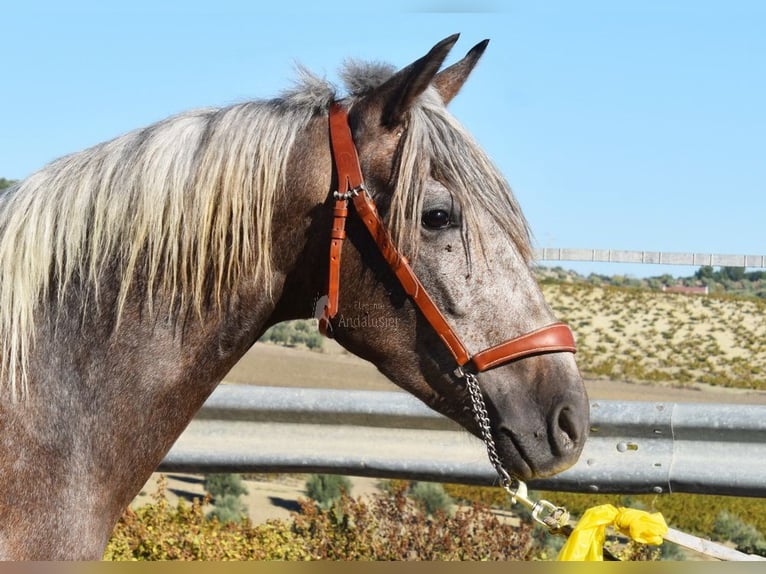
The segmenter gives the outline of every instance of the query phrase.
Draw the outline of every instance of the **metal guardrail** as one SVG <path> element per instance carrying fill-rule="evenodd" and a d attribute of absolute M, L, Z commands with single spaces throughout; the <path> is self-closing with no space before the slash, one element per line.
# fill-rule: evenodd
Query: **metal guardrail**
<path fill-rule="evenodd" d="M 484 485 L 496 484 L 496 474 L 487 459 L 483 444 L 447 418 L 433 411 L 408 393 L 220 385 L 160 465 L 161 471 L 192 472 L 321 472 L 385 478 L 400 478 Z M 766 406 L 600 401 L 591 401 L 591 436 L 577 465 L 555 477 L 529 482 L 532 488 L 562 491 L 616 493 L 681 492 L 765 497 L 766 493 Z"/>
<path fill-rule="evenodd" d="M 744 267 L 753 268 L 766 268 L 766 255 L 747 255 L 667 252 L 600 249 L 542 248 L 533 250 L 534 259 L 540 261 L 570 261 L 623 263 L 710 266 Z"/>

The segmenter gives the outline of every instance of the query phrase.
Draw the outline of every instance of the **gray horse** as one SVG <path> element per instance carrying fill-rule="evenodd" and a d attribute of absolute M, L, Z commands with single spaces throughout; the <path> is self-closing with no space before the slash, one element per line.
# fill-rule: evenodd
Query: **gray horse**
<path fill-rule="evenodd" d="M 457 36 L 439 42 L 427 55 L 398 72 L 386 66 L 354 64 L 343 72 L 349 94 L 341 99 L 329 84 L 305 72 L 299 86 L 276 99 L 184 113 L 51 163 L 0 196 L 0 338 L 2 346 L 0 389 L 0 556 L 9 559 L 99 559 L 116 521 L 216 385 L 268 327 L 280 321 L 313 316 L 316 300 L 326 294 L 336 174 L 328 132 L 328 114 L 333 103 L 345 110 L 366 185 L 394 242 L 466 348 L 478 350 L 536 330 L 555 321 L 530 271 L 530 247 L 526 222 L 504 178 L 447 109 L 487 45 L 482 42 L 457 63 L 439 71 Z M 338 313 L 329 323 L 339 344 L 376 365 L 392 381 L 475 434 L 481 434 L 452 354 L 399 282 L 359 217 L 350 207 L 339 274 Z M 478 374 L 500 460 L 511 475 L 524 479 L 558 473 L 577 461 L 588 431 L 588 402 L 572 353 L 536 352 Z"/>

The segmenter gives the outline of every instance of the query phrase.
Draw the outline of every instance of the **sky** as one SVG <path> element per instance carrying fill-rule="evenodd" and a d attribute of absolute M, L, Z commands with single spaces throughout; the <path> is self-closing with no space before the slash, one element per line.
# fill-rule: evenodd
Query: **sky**
<path fill-rule="evenodd" d="M 489 48 L 450 109 L 495 161 L 511 185 L 531 226 L 535 247 L 550 247 L 766 255 L 766 2 L 638 1 L 387 0 L 384 8 L 364 8 L 344 0 L 328 3 L 292 1 L 265 11 L 255 2 L 233 0 L 166 2 L 156 0 L 37 2 L 30 0 L 2 8 L 0 62 L 3 84 L 0 94 L 0 177 L 20 180 L 52 160 L 188 109 L 273 97 L 292 85 L 297 63 L 339 84 L 336 73 L 346 58 L 385 61 L 402 68 L 427 52 L 434 43 L 458 31 L 462 36 L 446 63 L 454 62 L 483 38 L 491 39 Z M 662 274 L 691 275 L 696 268 L 599 263 L 553 263 L 585 273 L 625 274 L 639 277 Z"/>

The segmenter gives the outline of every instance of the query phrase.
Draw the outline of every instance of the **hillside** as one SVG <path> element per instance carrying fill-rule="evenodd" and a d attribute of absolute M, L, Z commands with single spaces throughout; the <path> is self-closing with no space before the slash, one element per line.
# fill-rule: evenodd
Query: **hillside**
<path fill-rule="evenodd" d="M 592 285 L 588 283 L 564 283 L 548 279 L 541 282 L 544 294 L 559 319 L 569 323 L 575 333 L 578 345 L 577 362 L 584 375 L 591 379 L 605 379 L 617 381 L 662 383 L 679 386 L 701 383 L 724 387 L 760 390 L 766 390 L 766 299 L 711 295 L 703 296 L 666 293 L 644 289 Z M 310 321 L 295 321 L 273 327 L 261 340 L 288 346 L 330 349 Z M 248 379 L 248 359 L 233 371 L 234 378 Z M 365 380 L 369 376 L 356 373 L 354 379 Z M 303 377 L 299 371 L 291 374 L 300 381 Z"/>
<path fill-rule="evenodd" d="M 578 346 L 578 365 L 586 375 L 618 380 L 684 383 L 699 382 L 722 386 L 766 390 L 766 300 L 755 298 L 736 298 L 725 296 L 692 296 L 631 288 L 601 287 L 583 283 L 542 282 L 543 292 L 559 318 L 569 323 L 576 334 Z"/>

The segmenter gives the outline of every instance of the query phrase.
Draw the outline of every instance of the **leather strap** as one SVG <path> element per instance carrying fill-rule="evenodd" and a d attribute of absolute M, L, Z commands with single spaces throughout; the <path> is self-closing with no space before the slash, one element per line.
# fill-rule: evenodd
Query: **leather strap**
<path fill-rule="evenodd" d="M 547 326 L 479 352 L 472 357 L 472 362 L 478 372 L 488 370 L 496 366 L 522 358 L 528 355 L 555 352 L 576 352 L 576 347 L 573 335 L 569 327 L 565 324 L 559 322 Z"/>
<path fill-rule="evenodd" d="M 466 364 L 471 358 L 466 348 L 431 298 L 411 268 L 406 258 L 400 254 L 394 245 L 386 227 L 380 217 L 373 201 L 366 192 L 364 190 L 353 198 L 354 206 L 377 245 L 380 251 L 407 294 L 418 307 L 426 319 L 448 348 L 459 366 Z"/>
<path fill-rule="evenodd" d="M 335 102 L 331 104 L 329 119 L 332 148 L 338 182 L 338 193 L 345 193 L 363 187 L 363 178 L 356 148 L 349 128 L 347 112 L 339 102 Z"/>
<path fill-rule="evenodd" d="M 343 242 L 346 238 L 345 223 L 348 213 L 347 200 L 335 200 L 333 224 L 331 231 L 330 256 L 329 263 L 327 301 L 323 313 L 319 321 L 319 329 L 323 335 L 328 336 L 331 331 L 331 326 L 329 320 L 337 314 L 339 304 L 340 266 Z"/>
<path fill-rule="evenodd" d="M 334 102 L 331 106 L 329 117 L 332 149 L 336 170 L 338 188 L 334 195 L 335 199 L 333 224 L 331 232 L 330 257 L 329 264 L 327 301 L 322 315 L 319 320 L 319 331 L 326 336 L 331 336 L 331 327 L 330 320 L 338 313 L 340 280 L 340 266 L 343 242 L 346 237 L 345 224 L 348 213 L 348 197 L 363 187 L 363 179 L 356 149 L 348 125 L 347 115 L 340 103 Z M 342 133 L 348 131 L 348 137 L 333 137 L 333 134 Z"/>
<path fill-rule="evenodd" d="M 353 198 L 354 207 L 371 235 L 381 253 L 405 291 L 444 343 L 460 368 L 470 364 L 478 373 L 508 362 L 532 355 L 555 352 L 576 352 L 573 334 L 565 323 L 555 323 L 481 351 L 472 356 L 431 298 L 403 255 L 396 248 L 372 198 L 366 192 L 356 149 L 348 122 L 347 111 L 336 101 L 331 107 L 329 121 L 331 142 L 337 171 L 338 191 L 334 193 L 336 199 L 331 237 L 328 290 L 328 301 L 319 324 L 321 332 L 326 335 L 331 332 L 330 321 L 337 313 L 340 282 L 340 266 L 342 243 L 345 238 L 345 223 L 348 213 L 347 205 L 349 197 Z"/>

